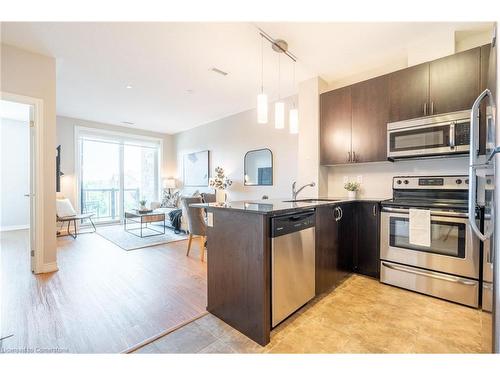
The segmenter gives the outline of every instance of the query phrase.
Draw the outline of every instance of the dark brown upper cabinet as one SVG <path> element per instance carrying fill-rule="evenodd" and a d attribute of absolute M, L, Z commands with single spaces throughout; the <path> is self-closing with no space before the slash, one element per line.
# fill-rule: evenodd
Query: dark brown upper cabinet
<path fill-rule="evenodd" d="M 434 115 L 457 111 L 470 109 L 474 101 L 479 94 L 480 84 L 480 52 L 481 48 L 475 48 L 470 50 L 465 51 L 430 62 L 429 97 L 429 115 Z"/>
<path fill-rule="evenodd" d="M 321 164 L 325 165 L 340 164 L 348 163 L 351 157 L 351 89 L 349 86 L 344 88 L 328 92 L 321 95 L 320 100 L 320 156 Z"/>
<path fill-rule="evenodd" d="M 389 118 L 390 122 L 398 121 L 425 116 L 429 113 L 428 103 L 429 95 L 429 64 L 421 64 L 389 74 L 389 101 L 390 111 Z"/>
<path fill-rule="evenodd" d="M 480 92 L 486 86 L 489 45 L 462 52 L 427 63 L 414 66 L 379 77 L 321 94 L 320 103 L 320 152 L 322 165 L 331 165 L 358 162 L 386 161 L 387 123 L 469 109 Z M 483 120 L 480 131 L 481 149 L 484 153 L 484 140 L 485 128 Z"/>
<path fill-rule="evenodd" d="M 352 103 L 352 161 L 357 162 L 368 162 L 383 161 L 387 160 L 387 123 L 389 119 L 389 80 L 387 75 L 386 75 L 355 84 L 351 87 Z"/>

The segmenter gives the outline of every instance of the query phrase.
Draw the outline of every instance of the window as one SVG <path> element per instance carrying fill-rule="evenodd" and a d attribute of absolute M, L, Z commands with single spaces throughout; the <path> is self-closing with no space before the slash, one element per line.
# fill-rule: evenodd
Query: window
<path fill-rule="evenodd" d="M 159 196 L 159 178 L 160 152 L 162 144 L 161 140 L 141 137 L 136 138 L 127 134 L 114 133 L 84 128 L 77 128 L 77 155 L 78 189 L 80 209 L 82 213 L 93 213 L 96 222 L 119 222 L 123 220 L 125 211 L 139 207 L 139 200 L 147 200 L 148 204 L 152 201 L 157 201 Z"/>

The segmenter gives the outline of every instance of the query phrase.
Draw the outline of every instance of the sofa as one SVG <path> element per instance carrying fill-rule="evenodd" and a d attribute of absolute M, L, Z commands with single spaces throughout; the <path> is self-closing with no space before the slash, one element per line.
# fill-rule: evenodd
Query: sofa
<path fill-rule="evenodd" d="M 163 213 L 165 214 L 165 226 L 169 228 L 174 228 L 170 220 L 169 213 L 174 210 L 182 209 L 181 226 L 180 230 L 188 234 L 187 215 L 186 209 L 182 207 L 181 200 L 181 195 L 179 191 L 176 195 L 178 198 L 169 200 L 168 203 L 164 198 L 163 206 L 161 202 L 151 202 L 150 208 L 156 212 Z M 216 201 L 216 195 L 211 193 L 196 193 L 192 196 L 201 196 L 204 203 L 211 203 Z"/>

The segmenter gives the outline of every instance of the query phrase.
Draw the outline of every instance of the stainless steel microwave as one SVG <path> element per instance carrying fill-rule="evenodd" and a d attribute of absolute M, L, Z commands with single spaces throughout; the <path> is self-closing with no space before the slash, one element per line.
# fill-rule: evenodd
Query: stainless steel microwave
<path fill-rule="evenodd" d="M 470 111 L 461 111 L 445 114 L 390 123 L 387 124 L 387 156 L 389 160 L 394 161 L 400 159 L 448 156 L 446 155 L 466 154 L 469 152 L 470 142 Z"/>

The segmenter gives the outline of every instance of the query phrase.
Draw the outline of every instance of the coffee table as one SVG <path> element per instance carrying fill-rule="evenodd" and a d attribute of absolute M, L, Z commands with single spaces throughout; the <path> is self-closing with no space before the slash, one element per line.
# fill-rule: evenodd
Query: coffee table
<path fill-rule="evenodd" d="M 152 212 L 146 213 L 140 213 L 137 211 L 125 211 L 124 229 L 125 231 L 135 235 L 142 238 L 165 234 L 165 214 L 163 213 Z M 155 222 L 163 222 L 163 232 L 156 229 L 147 225 Z M 156 233 L 146 235 L 143 234 L 143 229 L 147 229 Z M 139 227 L 134 228 L 130 228 L 130 223 L 134 223 L 139 224 Z M 133 231 L 140 231 L 139 235 Z M 127 223 L 129 223 L 129 228 L 127 228 Z"/>

